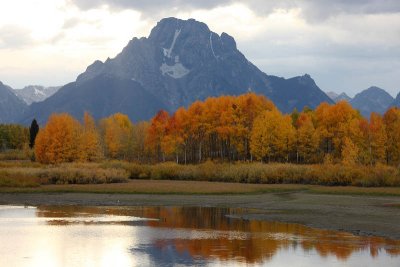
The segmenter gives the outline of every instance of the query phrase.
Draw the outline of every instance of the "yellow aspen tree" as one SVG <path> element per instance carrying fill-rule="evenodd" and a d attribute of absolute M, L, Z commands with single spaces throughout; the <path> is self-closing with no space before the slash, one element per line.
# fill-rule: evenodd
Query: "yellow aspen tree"
<path fill-rule="evenodd" d="M 120 113 L 116 113 L 102 120 L 100 123 L 102 130 L 103 140 L 105 148 L 106 154 L 110 157 L 116 159 L 127 159 L 133 142 L 132 137 L 132 131 L 133 127 L 131 122 L 128 116 Z"/>
<path fill-rule="evenodd" d="M 397 165 L 400 164 L 400 109 L 396 107 L 392 107 L 386 111 L 383 118 L 385 126 L 387 136 L 386 157 L 386 162 L 389 164 L 393 164 Z"/>
<path fill-rule="evenodd" d="M 308 113 L 301 113 L 298 118 L 296 122 L 297 130 L 297 162 L 302 161 L 308 163 L 313 162 L 317 158 L 318 148 L 320 142 L 319 140 L 319 136 L 316 130 L 312 121 L 311 115 L 308 111 Z"/>
<path fill-rule="evenodd" d="M 79 147 L 79 156 L 81 161 L 96 161 L 102 158 L 103 154 L 101 145 L 100 136 L 95 124 L 93 117 L 87 112 L 85 111 L 83 121 L 83 126 L 81 138 L 81 143 Z"/>
<path fill-rule="evenodd" d="M 293 142 L 294 144 L 295 133 L 290 116 L 284 116 L 277 110 L 270 111 L 266 111 L 262 113 L 255 119 L 252 132 L 250 145 L 253 155 L 258 159 L 268 159 L 269 162 L 272 159 L 277 159 L 280 157 L 288 161 L 288 154 L 292 148 Z"/>
<path fill-rule="evenodd" d="M 358 148 L 352 141 L 349 137 L 345 137 L 344 139 L 344 143 L 342 151 L 342 163 L 347 166 L 351 166 L 356 164 L 357 163 L 359 150 Z"/>
<path fill-rule="evenodd" d="M 150 123 L 146 121 L 144 121 L 133 125 L 133 129 L 132 133 L 134 142 L 133 151 L 132 151 L 134 156 L 133 157 L 134 160 L 140 161 L 144 160 L 147 155 L 145 144 L 146 136 Z"/>
<path fill-rule="evenodd" d="M 387 139 L 385 127 L 382 116 L 375 113 L 371 113 L 369 125 L 370 145 L 370 149 L 371 165 L 379 162 L 382 163 L 385 161 L 386 151 L 386 143 Z"/>

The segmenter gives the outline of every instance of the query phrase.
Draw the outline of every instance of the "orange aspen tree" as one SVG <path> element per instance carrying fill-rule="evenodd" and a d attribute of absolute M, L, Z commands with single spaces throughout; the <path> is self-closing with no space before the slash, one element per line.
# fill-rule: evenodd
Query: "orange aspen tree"
<path fill-rule="evenodd" d="M 204 102 L 196 101 L 188 108 L 188 115 L 190 130 L 189 130 L 193 139 L 194 144 L 192 152 L 193 158 L 196 158 L 196 153 L 197 155 L 197 161 L 200 162 L 202 161 L 203 150 L 204 140 L 206 134 L 208 130 L 208 126 L 205 114 L 205 106 Z M 196 152 L 197 148 L 197 154 Z"/>
<path fill-rule="evenodd" d="M 35 155 L 37 160 L 42 163 L 48 163 L 55 164 L 65 162 L 71 162 L 79 159 L 79 146 L 80 142 L 81 126 L 79 122 L 68 114 L 65 113 L 61 114 L 55 114 L 51 115 L 47 124 L 39 133 L 36 140 L 35 151 Z"/>
<path fill-rule="evenodd" d="M 145 142 L 150 151 L 151 151 L 155 154 L 159 162 L 162 158 L 162 161 L 165 161 L 165 154 L 163 150 L 162 149 L 162 143 L 163 139 L 166 134 L 166 129 L 170 117 L 168 113 L 164 110 L 160 110 L 152 120 L 151 119 L 150 125 L 147 131 L 146 140 Z"/>

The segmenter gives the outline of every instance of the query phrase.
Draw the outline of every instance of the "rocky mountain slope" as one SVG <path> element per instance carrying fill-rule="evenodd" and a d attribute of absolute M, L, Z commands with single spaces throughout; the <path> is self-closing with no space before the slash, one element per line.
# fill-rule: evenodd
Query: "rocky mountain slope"
<path fill-rule="evenodd" d="M 400 92 L 399 92 L 396 97 L 392 104 L 391 105 L 391 106 L 395 106 L 400 107 Z"/>
<path fill-rule="evenodd" d="M 15 95 L 12 88 L 0 82 L 0 123 L 11 123 L 17 121 L 20 116 L 26 111 L 28 107 L 26 103 L 25 103 Z"/>
<path fill-rule="evenodd" d="M 369 118 L 371 112 L 375 112 L 381 114 L 382 114 L 390 107 L 394 100 L 392 96 L 384 90 L 375 86 L 373 86 L 357 94 L 350 102 L 350 104 L 361 112 L 361 114 L 367 118 Z"/>
<path fill-rule="evenodd" d="M 133 38 L 123 50 L 113 59 L 108 59 L 104 62 L 96 61 L 88 67 L 86 71 L 78 76 L 76 81 L 63 87 L 56 93 L 44 101 L 32 105 L 27 113 L 23 116 L 22 121 L 27 122 L 33 117 L 37 117 L 43 123 L 52 112 L 69 112 L 79 117 L 86 109 L 98 118 L 117 111 L 126 113 L 132 120 L 136 121 L 150 118 L 157 110 L 163 108 L 169 111 L 173 111 L 181 106 L 187 106 L 197 100 L 202 100 L 210 96 L 229 95 L 239 95 L 250 91 L 265 95 L 271 99 L 284 112 L 290 112 L 295 108 L 302 110 L 304 106 L 315 107 L 322 102 L 334 103 L 317 85 L 311 77 L 307 75 L 286 79 L 265 74 L 249 61 L 237 48 L 235 40 L 225 32 L 220 35 L 211 31 L 206 24 L 191 19 L 187 20 L 182 20 L 174 18 L 167 18 L 160 21 L 152 30 L 148 38 Z M 107 97 L 101 97 L 105 92 L 107 92 Z M 100 97 L 103 102 L 96 102 Z"/>

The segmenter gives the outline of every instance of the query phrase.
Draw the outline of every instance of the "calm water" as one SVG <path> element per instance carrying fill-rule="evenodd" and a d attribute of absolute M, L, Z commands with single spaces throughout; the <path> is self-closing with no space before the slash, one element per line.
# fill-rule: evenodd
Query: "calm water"
<path fill-rule="evenodd" d="M 168 207 L 133 207 L 127 208 L 52 206 L 26 207 L 16 206 L 0 206 L 0 266 L 184 266 L 188 265 L 207 266 L 245 265 L 250 266 L 358 266 L 362 267 L 371 266 L 400 266 L 400 242 L 373 237 L 357 237 L 347 233 L 313 229 L 299 225 L 274 222 L 248 221 L 235 218 L 244 210 L 235 209 Z"/>

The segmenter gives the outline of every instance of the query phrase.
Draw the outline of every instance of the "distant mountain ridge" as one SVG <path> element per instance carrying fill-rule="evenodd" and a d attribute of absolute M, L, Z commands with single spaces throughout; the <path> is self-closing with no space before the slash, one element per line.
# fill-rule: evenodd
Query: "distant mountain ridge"
<path fill-rule="evenodd" d="M 97 94 L 112 89 L 121 95 L 109 95 L 115 103 L 133 102 L 122 110 L 134 121 L 148 119 L 162 108 L 172 112 L 181 106 L 187 106 L 197 100 L 202 100 L 210 96 L 231 95 L 239 95 L 250 91 L 267 96 L 284 112 L 290 112 L 295 108 L 301 110 L 306 106 L 314 108 L 322 102 L 334 103 L 331 99 L 319 88 L 308 74 L 302 76 L 286 79 L 265 74 L 249 61 L 245 57 L 237 48 L 234 38 L 225 33 L 219 35 L 209 30 L 207 25 L 192 19 L 184 20 L 173 18 L 161 19 L 152 30 L 148 38 L 133 38 L 123 50 L 113 59 L 107 59 L 104 63 L 98 60 L 86 68 L 85 72 L 79 75 L 76 81 L 63 87 L 55 94 L 42 102 L 33 104 L 20 120 L 26 123 L 36 116 L 42 124 L 53 111 L 76 113 L 78 117 L 83 114 L 83 108 L 87 108 L 95 117 L 105 116 L 119 110 L 110 105 L 105 99 L 102 107 L 95 107 L 93 100 L 98 98 Z M 75 98 L 77 94 L 74 90 L 81 91 L 81 97 L 77 103 Z M 104 84 L 108 84 L 113 87 L 107 89 L 99 83 L 100 79 Z M 143 95 L 143 99 L 132 99 L 134 95 Z M 148 110 L 143 110 L 141 106 L 148 106 Z M 97 89 L 89 87 L 96 85 Z M 138 91 L 133 93 L 129 90 Z"/>
<path fill-rule="evenodd" d="M 335 92 L 331 91 L 328 92 L 326 92 L 327 96 L 329 97 L 334 101 L 336 98 L 337 97 L 340 95 Z"/>
<path fill-rule="evenodd" d="M 0 123 L 14 123 L 28 108 L 27 104 L 16 96 L 12 88 L 0 82 Z"/>
<path fill-rule="evenodd" d="M 343 92 L 340 94 L 338 94 L 334 92 L 327 92 L 327 95 L 336 103 L 342 100 L 344 100 L 350 102 L 352 98 L 348 96 L 345 92 Z"/>
<path fill-rule="evenodd" d="M 393 106 L 400 107 L 400 92 L 399 92 L 393 102 L 391 106 Z"/>
<path fill-rule="evenodd" d="M 21 99 L 26 103 L 29 105 L 33 103 L 34 102 L 40 102 L 46 99 L 58 91 L 61 87 L 61 86 L 50 87 L 46 87 L 38 85 L 31 85 L 27 86 L 22 89 L 14 89 L 14 93 Z"/>
<path fill-rule="evenodd" d="M 381 114 L 385 113 L 386 110 L 393 104 L 394 98 L 388 93 L 385 90 L 375 86 L 373 86 L 355 95 L 355 97 L 349 102 L 353 107 L 359 110 L 364 117 L 369 118 L 371 112 L 375 112 Z"/>

